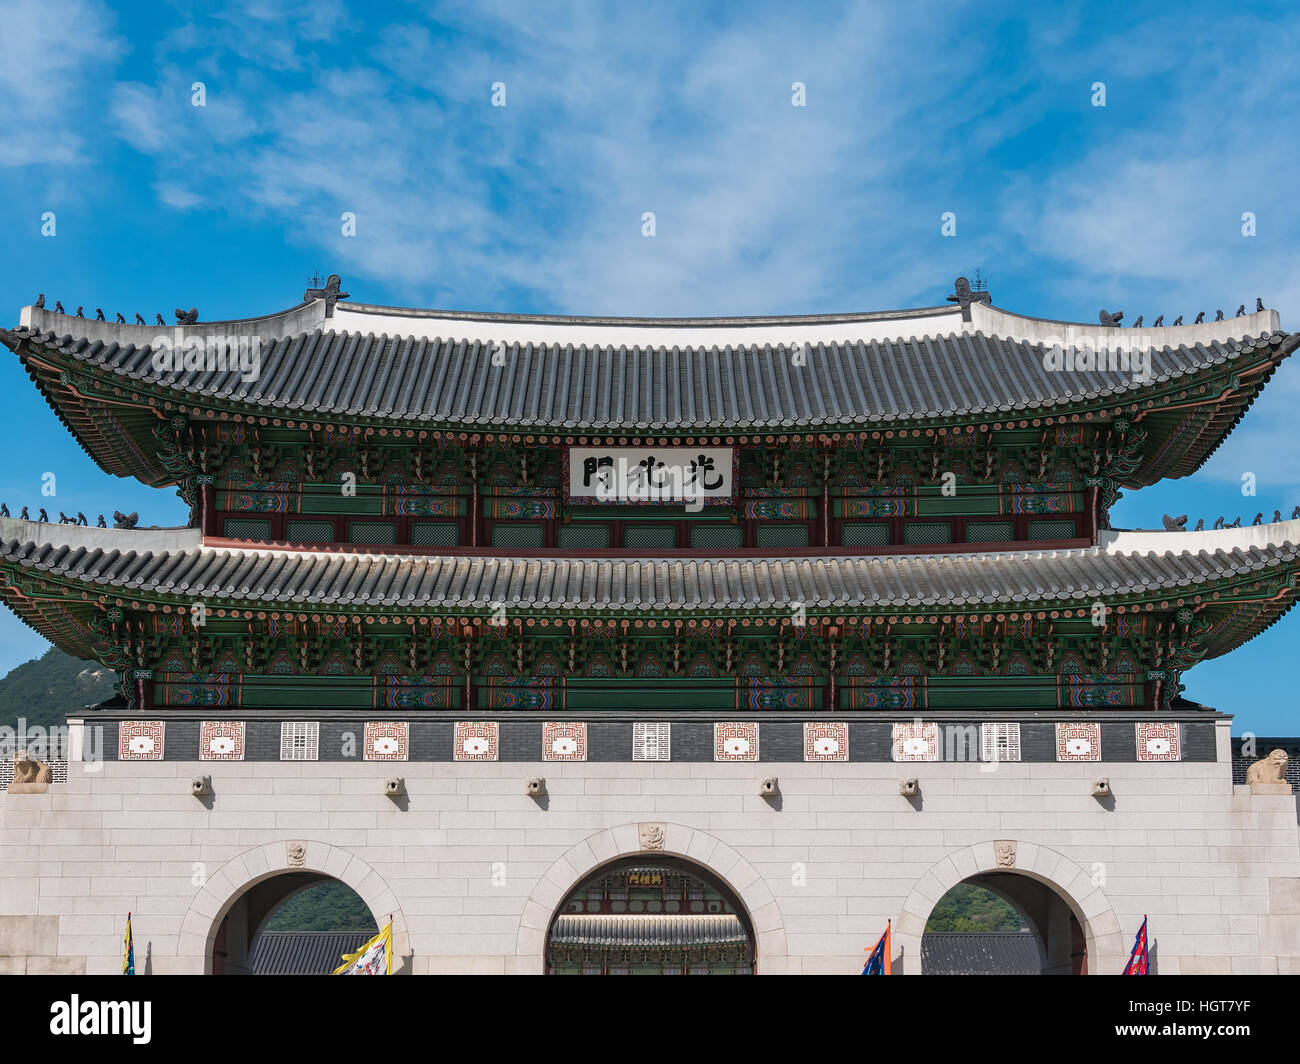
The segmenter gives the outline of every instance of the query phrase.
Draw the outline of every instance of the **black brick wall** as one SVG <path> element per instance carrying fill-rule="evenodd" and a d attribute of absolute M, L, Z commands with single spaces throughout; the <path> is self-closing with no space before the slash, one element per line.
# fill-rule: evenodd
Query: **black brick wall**
<path fill-rule="evenodd" d="M 803 762 L 803 721 L 761 720 L 759 753 L 761 762 Z M 588 760 L 596 762 L 631 761 L 633 725 L 630 721 L 588 721 Z M 361 760 L 364 746 L 364 722 L 360 720 L 320 720 L 319 759 L 325 761 Z M 849 760 L 856 762 L 888 762 L 892 760 L 892 724 L 884 721 L 850 721 L 849 728 Z M 410 721 L 410 756 L 412 761 L 453 761 L 454 721 Z M 542 721 L 538 720 L 501 720 L 500 760 L 505 761 L 541 761 Z M 672 760 L 680 762 L 710 762 L 714 761 L 713 724 L 699 721 L 672 721 Z M 1056 762 L 1055 722 L 1021 721 L 1021 761 L 1036 763 Z M 198 760 L 200 722 L 196 719 L 173 719 L 166 722 L 164 758 L 169 761 Z M 1134 721 L 1101 723 L 1102 762 L 1137 762 L 1136 731 Z M 276 761 L 280 758 L 280 720 L 247 720 L 245 760 Z M 1214 762 L 1217 725 L 1212 720 L 1182 723 L 1182 761 Z M 86 727 L 100 729 L 103 759 L 118 759 L 118 722 L 91 720 Z M 979 721 L 944 721 L 941 735 L 946 736 L 955 728 L 978 727 Z M 978 742 L 971 744 L 967 760 L 979 757 Z M 345 756 L 344 739 L 350 735 L 350 756 Z M 941 750 L 941 760 L 953 752 Z M 1278 746 L 1283 741 L 1267 740 Z"/>

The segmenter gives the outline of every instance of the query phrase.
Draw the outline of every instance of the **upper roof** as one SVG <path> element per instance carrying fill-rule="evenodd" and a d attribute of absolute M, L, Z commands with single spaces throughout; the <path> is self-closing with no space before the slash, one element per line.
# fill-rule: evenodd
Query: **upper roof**
<path fill-rule="evenodd" d="M 0 518 L 0 571 L 59 580 L 76 592 L 153 602 L 242 608 L 487 616 L 503 605 L 510 615 L 576 615 L 587 619 L 665 616 L 777 616 L 801 602 L 808 610 L 858 614 L 917 610 L 1053 609 L 1210 594 L 1225 582 L 1282 579 L 1286 587 L 1260 594 L 1248 614 L 1228 615 L 1216 629 L 1213 653 L 1227 652 L 1286 612 L 1294 600 L 1293 574 L 1300 569 L 1300 520 L 1203 532 L 1107 533 L 1096 547 L 956 555 L 837 556 L 814 558 L 597 559 L 321 553 L 280 549 L 204 545 L 197 530 L 103 530 Z M 43 599 L 0 586 L 4 599 L 29 621 L 41 614 Z"/>
<path fill-rule="evenodd" d="M 19 351 L 61 415 L 100 461 L 107 446 L 81 406 L 95 403 L 95 389 L 60 388 L 62 372 L 79 369 L 96 381 L 172 402 L 194 415 L 217 410 L 331 421 L 381 421 L 428 429 L 635 433 L 845 430 L 964 418 L 993 419 L 1168 399 L 1175 389 L 1203 385 L 1193 402 L 1215 405 L 1214 428 L 1189 449 L 1186 461 L 1199 462 L 1218 444 L 1272 370 L 1300 341 L 1284 332 L 1273 309 L 1193 326 L 1125 329 L 1022 317 L 980 301 L 891 313 L 753 318 L 675 319 L 597 318 L 456 314 L 317 299 L 259 318 L 161 328 L 94 321 L 27 306 L 16 330 L 0 330 L 0 340 Z M 203 369 L 172 371 L 155 355 L 204 344 L 210 356 Z M 230 362 L 241 346 L 260 345 L 254 380 Z"/>

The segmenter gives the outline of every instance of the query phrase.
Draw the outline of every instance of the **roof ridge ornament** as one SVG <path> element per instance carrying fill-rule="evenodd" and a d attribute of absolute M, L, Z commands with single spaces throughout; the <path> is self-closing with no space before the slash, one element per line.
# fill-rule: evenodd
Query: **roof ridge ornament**
<path fill-rule="evenodd" d="M 1114 328 L 1119 328 L 1125 313 L 1121 311 L 1110 313 L 1103 308 L 1100 312 L 1099 317 L 1100 323 L 1104 326 Z"/>
<path fill-rule="evenodd" d="M 308 303 L 317 300 L 322 300 L 326 303 L 325 314 L 326 318 L 332 318 L 335 305 L 339 300 L 350 298 L 350 294 L 341 291 L 341 277 L 337 274 L 330 274 L 326 280 L 324 287 L 320 287 L 320 279 L 318 275 L 313 275 L 310 283 L 314 286 L 304 291 L 303 302 Z"/>
<path fill-rule="evenodd" d="M 974 303 L 983 303 L 992 306 L 991 294 L 988 290 L 986 281 L 982 277 L 977 269 L 974 287 L 969 279 L 964 276 L 957 277 L 954 283 L 955 290 L 953 294 L 946 297 L 947 301 L 959 304 L 964 322 L 972 321 L 970 306 Z"/>
<path fill-rule="evenodd" d="M 174 312 L 178 325 L 185 325 L 197 323 L 198 313 L 197 308 L 191 308 L 188 312 L 176 307 Z"/>

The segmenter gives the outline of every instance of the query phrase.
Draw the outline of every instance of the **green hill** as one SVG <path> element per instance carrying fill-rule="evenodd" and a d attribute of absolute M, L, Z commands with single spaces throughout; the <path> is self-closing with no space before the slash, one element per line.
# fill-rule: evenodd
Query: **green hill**
<path fill-rule="evenodd" d="M 68 713 L 103 701 L 113 696 L 116 674 L 98 663 L 74 658 L 52 646 L 44 655 L 16 667 L 0 680 L 0 725 L 16 726 L 19 718 L 25 718 L 28 727 L 64 725 Z"/>
<path fill-rule="evenodd" d="M 373 933 L 378 930 L 373 916 L 360 897 L 344 883 L 335 881 L 322 883 L 306 890 L 287 901 L 274 913 L 264 929 L 271 931 L 363 931 Z"/>
<path fill-rule="evenodd" d="M 960 883 L 947 892 L 931 912 L 925 930 L 936 932 L 983 932 L 1023 930 L 1025 925 L 1018 913 L 1009 903 L 986 889 L 974 884 Z"/>

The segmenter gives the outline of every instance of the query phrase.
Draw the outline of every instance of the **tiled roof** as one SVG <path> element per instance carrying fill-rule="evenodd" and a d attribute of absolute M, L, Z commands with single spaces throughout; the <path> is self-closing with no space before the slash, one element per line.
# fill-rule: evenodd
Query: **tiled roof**
<path fill-rule="evenodd" d="M 923 935 L 921 947 L 922 972 L 933 975 L 1018 975 L 1041 974 L 1043 963 L 1035 936 L 1028 931 L 1018 932 L 928 932 Z"/>
<path fill-rule="evenodd" d="M 342 964 L 342 954 L 355 952 L 374 935 L 375 931 L 329 932 L 275 932 L 263 931 L 255 937 L 251 950 L 251 965 L 254 975 L 329 975 Z"/>
<path fill-rule="evenodd" d="M 661 346 L 501 342 L 317 330 L 265 338 L 257 380 L 244 381 L 237 369 L 171 373 L 156 370 L 147 330 L 131 326 L 141 344 L 94 335 L 93 323 L 59 317 L 60 329 L 76 321 L 77 332 L 20 327 L 0 338 L 13 347 L 24 339 L 89 367 L 179 393 L 190 402 L 221 401 L 255 406 L 284 414 L 387 418 L 415 424 L 466 426 L 479 430 L 500 426 L 571 430 L 796 429 L 1037 410 L 1111 397 L 1125 398 L 1196 372 L 1229 364 L 1263 348 L 1292 343 L 1283 331 L 1141 348 L 1150 358 L 1151 376 L 1145 380 L 1126 370 L 1074 371 L 1045 369 L 1042 343 L 979 332 L 954 332 L 932 336 L 811 344 L 803 367 L 796 365 L 788 348 L 765 345 Z M 1131 331 L 1110 330 L 1105 344 L 1139 346 Z M 220 352 L 230 351 L 234 336 L 220 338 Z"/>
<path fill-rule="evenodd" d="M 200 545 L 197 530 L 106 530 L 44 525 L 0 517 L 0 566 L 56 575 L 99 588 L 179 596 L 211 602 L 231 600 L 293 606 L 337 603 L 356 608 L 510 609 L 633 612 L 648 610 L 784 611 L 797 601 L 809 608 L 934 607 L 1016 603 L 1034 606 L 1195 587 L 1226 578 L 1268 573 L 1300 559 L 1300 521 L 1206 533 L 1112 533 L 1101 547 L 977 554 L 640 559 L 326 553 L 253 547 Z"/>
<path fill-rule="evenodd" d="M 733 914 L 563 914 L 556 918 L 550 940 L 555 943 L 618 948 L 661 947 L 681 947 L 714 943 L 746 943 L 749 939 L 739 917 Z"/>

